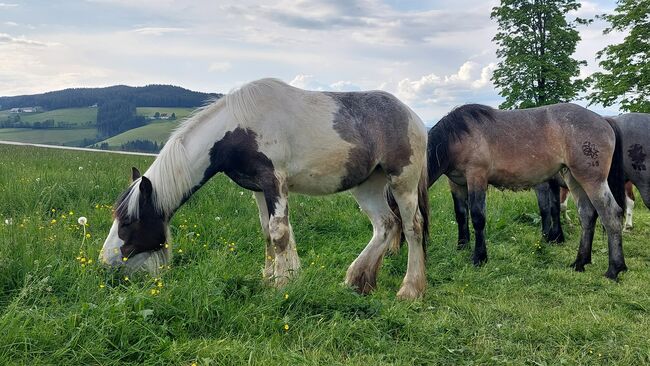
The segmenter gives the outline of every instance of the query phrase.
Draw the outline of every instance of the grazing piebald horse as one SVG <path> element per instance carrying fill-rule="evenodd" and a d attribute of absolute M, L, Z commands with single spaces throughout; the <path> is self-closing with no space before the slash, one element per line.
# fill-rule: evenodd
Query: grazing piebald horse
<path fill-rule="evenodd" d="M 152 271 L 170 260 L 169 222 L 174 213 L 192 194 L 217 173 L 224 173 L 240 186 L 254 192 L 266 245 L 264 277 L 280 287 L 299 270 L 300 265 L 288 210 L 289 191 L 313 195 L 329 194 L 349 190 L 373 224 L 372 240 L 348 269 L 345 282 L 364 294 L 376 286 L 376 277 L 386 248 L 404 231 L 409 249 L 407 271 L 397 297 L 414 298 L 421 296 L 425 288 L 424 247 L 427 239 L 428 208 L 426 178 L 426 129 L 416 114 L 392 95 L 379 91 L 340 93 L 301 90 L 274 79 L 262 79 L 245 85 L 208 106 L 181 125 L 172 135 L 154 162 L 142 176 L 134 169 L 133 182 L 117 201 L 114 212 L 114 222 L 100 255 L 101 262 L 113 266 L 123 265 L 132 269 L 145 267 Z M 402 220 L 398 220 L 388 205 L 387 195 L 397 202 Z"/>
<path fill-rule="evenodd" d="M 650 209 L 650 114 L 644 113 L 629 113 L 607 118 L 613 120 L 621 131 L 621 137 L 624 154 L 624 169 L 627 182 L 625 186 L 626 198 L 626 208 L 625 229 L 631 229 L 633 225 L 632 219 L 634 204 L 633 185 L 637 187 L 646 206 Z M 566 209 L 567 190 L 559 191 L 544 190 L 542 186 L 541 189 L 536 190 L 543 224 L 543 232 L 556 233 L 552 235 L 563 235 L 560 220 L 560 212 Z"/>
<path fill-rule="evenodd" d="M 609 267 L 605 276 L 614 279 L 626 268 L 622 249 L 621 226 L 621 208 L 624 204 L 621 146 L 617 129 L 597 114 L 574 104 L 558 104 L 549 106 L 528 109 L 507 111 L 498 110 L 482 105 L 466 105 L 456 108 L 443 118 L 430 130 L 428 140 L 429 182 L 431 186 L 443 173 L 449 178 L 459 230 L 458 246 L 463 249 L 469 241 L 468 207 L 475 232 L 474 264 L 479 265 L 488 259 L 484 233 L 485 223 L 486 192 L 488 184 L 509 189 L 528 188 L 548 180 L 560 171 L 577 198 L 583 231 L 579 251 L 573 266 L 578 271 L 583 271 L 585 264 L 591 263 L 591 250 L 596 216 L 601 215 L 607 232 L 609 248 Z M 612 180 L 618 179 L 612 191 L 607 181 L 612 166 Z"/>

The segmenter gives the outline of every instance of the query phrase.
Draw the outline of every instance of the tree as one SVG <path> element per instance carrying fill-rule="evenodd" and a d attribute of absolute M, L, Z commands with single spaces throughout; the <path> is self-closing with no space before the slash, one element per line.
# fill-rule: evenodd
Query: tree
<path fill-rule="evenodd" d="M 597 59 L 601 60 L 598 64 L 606 71 L 593 73 L 592 77 L 594 90 L 587 96 L 591 104 L 597 103 L 607 106 L 620 102 L 622 110 L 633 112 L 641 112 L 650 113 L 650 0 L 618 0 L 614 14 L 601 16 L 610 23 L 610 27 L 605 29 L 604 34 L 614 31 L 629 32 L 622 43 L 608 46 L 597 53 Z"/>
<path fill-rule="evenodd" d="M 571 57 L 575 50 L 580 37 L 576 27 L 589 21 L 577 18 L 569 22 L 566 17 L 568 12 L 580 8 L 580 3 L 576 0 L 501 0 L 501 5 L 492 9 L 491 18 L 498 22 L 498 31 L 493 40 L 498 44 L 497 55 L 500 60 L 491 79 L 500 90 L 499 94 L 506 99 L 499 108 L 526 108 L 569 101 L 575 98 L 580 92 L 585 90 L 585 81 L 578 79 L 581 65 L 586 65 L 586 61 L 578 61 Z"/>

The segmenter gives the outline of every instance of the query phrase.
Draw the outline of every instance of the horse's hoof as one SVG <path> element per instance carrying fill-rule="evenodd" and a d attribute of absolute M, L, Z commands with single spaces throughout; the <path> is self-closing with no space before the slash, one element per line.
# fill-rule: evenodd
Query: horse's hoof
<path fill-rule="evenodd" d="M 620 265 L 610 265 L 606 273 L 605 272 L 605 277 L 606 277 L 610 279 L 616 281 L 618 280 L 618 274 L 622 272 L 627 271 L 627 266 L 624 264 Z"/>
<path fill-rule="evenodd" d="M 366 295 L 373 291 L 376 287 L 376 276 L 370 273 L 364 271 L 352 276 L 347 276 L 345 282 L 346 285 L 354 289 L 358 293 L 362 295 Z"/>
<path fill-rule="evenodd" d="M 457 246 L 457 250 L 463 250 L 467 248 L 467 244 L 469 243 L 465 242 L 458 242 Z"/>
<path fill-rule="evenodd" d="M 591 259 L 585 259 L 587 260 L 580 259 L 576 259 L 570 266 L 572 269 L 573 267 L 576 272 L 584 272 L 585 270 L 585 265 L 590 264 L 591 264 Z"/>
<path fill-rule="evenodd" d="M 404 283 L 400 289 L 397 294 L 397 298 L 401 300 L 414 300 L 422 297 L 424 291 L 423 289 L 419 290 L 414 285 L 410 284 Z"/>
<path fill-rule="evenodd" d="M 472 259 L 474 266 L 479 267 L 486 263 L 488 260 L 488 259 L 487 255 L 478 255 L 480 256 L 474 255 Z"/>

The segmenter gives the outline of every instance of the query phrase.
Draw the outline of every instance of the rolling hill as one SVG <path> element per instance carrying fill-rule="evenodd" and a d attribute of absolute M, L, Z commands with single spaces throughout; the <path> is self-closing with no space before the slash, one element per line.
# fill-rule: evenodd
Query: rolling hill
<path fill-rule="evenodd" d="M 115 86 L 104 88 L 92 88 L 70 89 L 34 95 L 7 97 L 0 97 L 0 124 L 4 123 L 0 129 L 0 140 L 34 143 L 76 146 L 98 146 L 106 142 L 108 149 L 120 149 L 124 143 L 137 140 L 147 140 L 161 144 L 165 141 L 173 129 L 197 107 L 212 99 L 219 98 L 223 94 L 194 92 L 183 88 L 166 85 L 151 85 L 144 87 Z M 98 111 L 105 102 L 125 100 L 136 105 L 134 115 L 144 117 L 144 126 L 133 128 L 108 138 L 100 138 L 97 123 Z M 12 108 L 40 107 L 38 112 L 24 112 L 16 113 Z"/>

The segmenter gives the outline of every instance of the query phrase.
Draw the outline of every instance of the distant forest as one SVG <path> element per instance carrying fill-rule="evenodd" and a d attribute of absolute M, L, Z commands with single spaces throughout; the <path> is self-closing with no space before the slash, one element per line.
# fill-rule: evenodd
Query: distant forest
<path fill-rule="evenodd" d="M 100 105 L 110 101 L 119 100 L 125 100 L 136 106 L 177 107 L 186 107 L 190 108 L 202 106 L 207 100 L 221 97 L 223 94 L 197 92 L 171 85 L 150 85 L 142 87 L 134 87 L 120 85 L 102 88 L 74 88 L 40 94 L 5 97 L 0 97 L 0 110 L 24 107 L 40 106 L 46 110 L 86 107 L 96 104 Z"/>

